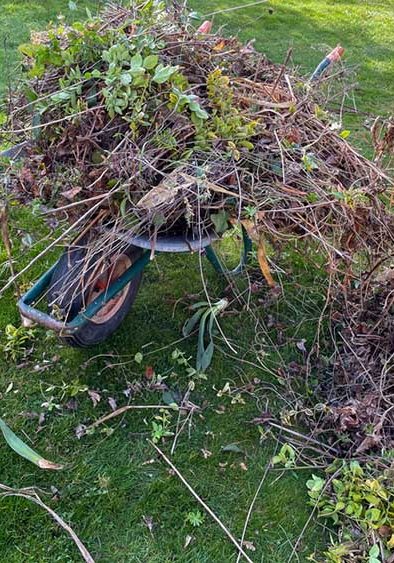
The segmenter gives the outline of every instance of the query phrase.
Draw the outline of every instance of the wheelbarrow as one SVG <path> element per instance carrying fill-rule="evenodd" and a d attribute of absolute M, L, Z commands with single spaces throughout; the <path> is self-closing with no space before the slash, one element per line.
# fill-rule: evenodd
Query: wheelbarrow
<path fill-rule="evenodd" d="M 151 260 L 151 241 L 149 236 L 136 236 L 130 232 L 119 235 L 123 250 L 114 254 L 113 260 L 108 260 L 106 269 L 97 272 L 92 268 L 93 272 L 88 279 L 84 279 L 83 262 L 88 248 L 83 244 L 75 243 L 66 249 L 60 259 L 18 300 L 18 307 L 22 316 L 48 329 L 54 330 L 66 344 L 77 347 L 87 347 L 104 341 L 118 328 L 131 308 L 137 296 L 144 269 Z M 165 235 L 159 236 L 155 243 L 155 252 L 172 253 L 203 253 L 219 274 L 234 275 L 244 270 L 252 244 L 246 230 L 242 227 L 242 250 L 238 266 L 232 270 L 227 270 L 211 244 L 219 238 L 213 231 L 200 238 Z M 59 320 L 55 315 L 40 310 L 34 305 L 46 295 L 48 302 L 60 298 L 61 308 L 68 311 L 66 319 Z M 76 287 L 83 287 L 83 291 L 76 291 Z"/>
<path fill-rule="evenodd" d="M 152 243 L 149 235 L 137 235 L 131 232 L 116 233 L 117 241 L 123 249 L 106 259 L 106 267 L 96 267 L 90 261 L 87 275 L 86 270 L 86 259 L 89 249 L 89 242 L 85 236 L 77 237 L 52 267 L 41 276 L 38 280 L 17 302 L 22 317 L 48 329 L 55 331 L 63 341 L 72 346 L 79 347 L 87 347 L 104 341 L 118 328 L 132 307 L 139 289 L 144 268 L 149 264 L 152 252 Z M 240 259 L 238 265 L 233 269 L 227 269 L 213 248 L 213 243 L 220 238 L 213 230 L 201 236 L 164 234 L 157 237 L 154 244 L 155 252 L 164 253 L 193 253 L 204 254 L 218 273 L 226 275 L 236 275 L 244 270 L 252 244 L 246 229 L 242 226 Z M 56 311 L 44 312 L 36 306 L 45 296 L 48 303 L 57 303 L 67 314 L 61 319 L 56 315 Z M 23 143 L 3 152 L 0 156 L 16 159 L 23 158 L 25 147 Z M 98 263 L 101 256 L 96 256 Z"/>

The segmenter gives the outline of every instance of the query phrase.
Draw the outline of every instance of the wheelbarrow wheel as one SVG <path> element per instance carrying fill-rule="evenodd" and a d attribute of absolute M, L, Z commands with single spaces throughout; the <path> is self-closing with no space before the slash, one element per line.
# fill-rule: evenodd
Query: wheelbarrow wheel
<path fill-rule="evenodd" d="M 99 253 L 88 259 L 88 250 L 82 241 L 79 245 L 71 246 L 62 255 L 52 276 L 47 296 L 48 303 L 51 308 L 53 314 L 61 315 L 67 323 L 71 321 L 104 291 L 114 281 L 124 273 L 142 254 L 142 250 L 134 245 L 105 258 Z M 135 301 L 142 278 L 142 272 L 135 277 L 88 322 L 82 326 L 72 335 L 60 336 L 61 340 L 72 347 L 89 347 L 104 341 L 115 332 L 122 322 Z"/>

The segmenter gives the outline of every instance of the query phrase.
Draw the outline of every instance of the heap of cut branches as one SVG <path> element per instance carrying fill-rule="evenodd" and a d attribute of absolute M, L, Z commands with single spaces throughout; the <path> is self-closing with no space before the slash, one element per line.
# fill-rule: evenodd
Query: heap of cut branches
<path fill-rule="evenodd" d="M 365 277 L 359 286 L 336 294 L 331 315 L 337 343 L 337 347 L 330 370 L 322 370 L 321 397 L 326 400 L 327 406 L 324 416 L 318 422 L 319 431 L 333 433 L 335 440 L 339 435 L 346 439 L 342 441 L 343 453 L 357 455 L 374 450 L 390 450 L 394 444 L 394 282 L 394 269 L 387 268 L 375 279 L 370 276 Z"/>
<path fill-rule="evenodd" d="M 339 259 L 349 264 L 355 251 L 384 252 L 393 241 L 393 218 L 385 211 L 384 198 L 391 181 L 377 165 L 358 154 L 333 125 L 331 117 L 318 103 L 318 88 L 283 65 L 274 64 L 248 44 L 210 32 L 209 24 L 197 31 L 189 14 L 175 5 L 167 9 L 157 2 L 125 7 L 110 5 L 99 17 L 69 26 L 62 25 L 32 37 L 32 42 L 21 46 L 26 71 L 23 89 L 14 100 L 8 133 L 30 142 L 24 164 L 13 185 L 20 198 L 39 200 L 73 222 L 82 218 L 91 221 L 100 212 L 100 222 L 109 221 L 117 233 L 126 229 L 151 235 L 153 242 L 161 231 L 176 231 L 198 237 L 207 230 L 225 231 L 232 218 L 252 220 L 254 233 L 281 240 L 313 239 L 328 253 L 330 268 L 337 269 Z"/>

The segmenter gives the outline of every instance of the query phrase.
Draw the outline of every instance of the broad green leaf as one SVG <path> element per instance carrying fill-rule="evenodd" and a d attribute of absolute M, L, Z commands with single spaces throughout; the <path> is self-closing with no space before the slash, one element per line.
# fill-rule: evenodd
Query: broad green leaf
<path fill-rule="evenodd" d="M 351 133 L 351 131 L 349 130 L 343 130 L 340 134 L 339 136 L 343 139 L 345 139 L 349 137 Z"/>
<path fill-rule="evenodd" d="M 199 369 L 204 372 L 207 370 L 211 363 L 214 351 L 214 344 L 212 340 L 210 342 L 203 352 L 201 357 L 200 360 L 200 367 Z"/>
<path fill-rule="evenodd" d="M 378 522 L 381 516 L 381 512 L 379 509 L 375 508 L 370 508 L 372 509 L 368 509 L 365 514 L 366 519 L 372 522 Z"/>
<path fill-rule="evenodd" d="M 0 417 L 0 428 L 8 445 L 19 455 L 43 469 L 59 470 L 63 468 L 63 466 L 49 461 L 43 458 L 18 437 L 8 426 Z"/>
<path fill-rule="evenodd" d="M 122 85 L 126 86 L 130 84 L 131 84 L 132 80 L 132 76 L 128 73 L 122 73 L 121 77 L 120 75 L 120 80 L 122 84 Z"/>
<path fill-rule="evenodd" d="M 204 309 L 200 308 L 195 312 L 191 318 L 186 321 L 182 329 L 182 335 L 186 337 L 190 335 L 193 330 L 200 319 L 200 318 L 204 312 Z"/>
<path fill-rule="evenodd" d="M 173 74 L 178 70 L 178 66 L 164 66 L 161 64 L 159 64 L 156 69 L 152 80 L 158 84 L 162 84 L 168 81 Z"/>
<path fill-rule="evenodd" d="M 31 43 L 24 43 L 26 44 L 22 44 L 18 47 L 18 51 L 23 55 L 27 57 L 32 58 L 36 55 L 38 48 L 36 47 L 38 46 Z"/>
<path fill-rule="evenodd" d="M 141 68 L 142 66 L 143 61 L 142 56 L 140 53 L 136 53 L 130 60 L 130 66 L 131 70 L 133 70 Z"/>
<path fill-rule="evenodd" d="M 159 58 L 157 55 L 149 55 L 144 59 L 143 63 L 143 67 L 148 70 L 152 70 L 153 69 L 157 66 Z"/>

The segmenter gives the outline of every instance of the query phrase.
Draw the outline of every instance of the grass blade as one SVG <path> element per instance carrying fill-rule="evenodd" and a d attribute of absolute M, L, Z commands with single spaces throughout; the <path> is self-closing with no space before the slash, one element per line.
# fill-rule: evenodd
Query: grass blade
<path fill-rule="evenodd" d="M 63 466 L 49 461 L 42 457 L 18 437 L 0 417 L 0 428 L 7 443 L 17 454 L 38 466 L 42 469 L 58 470 L 63 469 Z"/>

